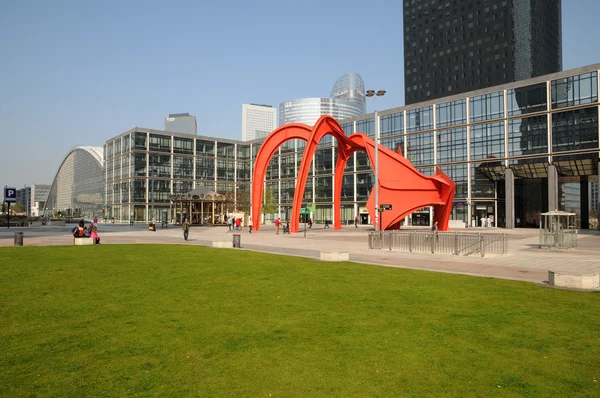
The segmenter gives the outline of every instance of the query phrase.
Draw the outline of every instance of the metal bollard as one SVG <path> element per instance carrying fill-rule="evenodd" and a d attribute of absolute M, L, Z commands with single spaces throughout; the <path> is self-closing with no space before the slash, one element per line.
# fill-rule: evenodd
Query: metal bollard
<path fill-rule="evenodd" d="M 22 232 L 15 232 L 14 235 L 14 246 L 23 246 L 23 241 L 24 233 Z"/>
<path fill-rule="evenodd" d="M 241 235 L 239 234 L 234 234 L 233 237 L 233 247 L 236 248 L 240 248 L 241 246 Z"/>

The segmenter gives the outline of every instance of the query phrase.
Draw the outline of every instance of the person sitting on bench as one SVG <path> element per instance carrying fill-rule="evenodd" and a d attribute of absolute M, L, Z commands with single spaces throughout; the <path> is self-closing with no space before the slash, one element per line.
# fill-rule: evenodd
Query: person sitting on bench
<path fill-rule="evenodd" d="M 283 227 L 283 234 L 290 234 L 290 230 L 289 221 L 288 219 L 286 223 Z"/>
<path fill-rule="evenodd" d="M 76 238 L 82 238 L 86 237 L 84 223 L 83 218 L 79 223 L 75 230 L 73 232 L 73 236 Z"/>

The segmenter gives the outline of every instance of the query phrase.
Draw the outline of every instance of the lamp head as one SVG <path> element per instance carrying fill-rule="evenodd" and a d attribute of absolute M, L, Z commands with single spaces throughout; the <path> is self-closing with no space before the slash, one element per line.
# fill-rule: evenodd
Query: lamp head
<path fill-rule="evenodd" d="M 386 94 L 386 90 L 378 90 L 376 94 L 378 96 L 382 96 Z"/>
<path fill-rule="evenodd" d="M 369 97 L 371 97 L 375 95 L 375 91 L 373 90 L 367 90 L 366 92 L 366 96 Z"/>

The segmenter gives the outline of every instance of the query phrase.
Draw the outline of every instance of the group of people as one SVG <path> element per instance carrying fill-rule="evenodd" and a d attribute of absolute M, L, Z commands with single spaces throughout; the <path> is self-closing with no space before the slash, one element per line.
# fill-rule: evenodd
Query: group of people
<path fill-rule="evenodd" d="M 290 234 L 290 231 L 289 220 L 287 220 L 285 226 L 280 219 L 281 218 L 277 218 L 274 223 L 276 228 L 276 234 L 279 234 L 279 231 L 282 226 L 283 233 L 284 234 Z"/>
<path fill-rule="evenodd" d="M 72 229 L 72 233 L 73 237 L 78 238 L 88 238 L 95 239 L 95 244 L 100 244 L 100 238 L 98 233 L 96 224 L 94 222 L 90 223 L 88 227 L 85 227 L 85 223 L 83 219 L 81 219 L 78 224 Z M 94 221 L 97 222 L 97 218 L 94 218 Z"/>

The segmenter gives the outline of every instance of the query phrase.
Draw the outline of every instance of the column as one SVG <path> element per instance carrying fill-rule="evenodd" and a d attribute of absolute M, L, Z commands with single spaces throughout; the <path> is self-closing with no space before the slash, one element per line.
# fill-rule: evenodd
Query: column
<path fill-rule="evenodd" d="M 589 185 L 587 176 L 580 176 L 580 197 L 581 219 L 581 229 L 589 229 L 589 209 L 590 205 L 589 200 Z"/>
<path fill-rule="evenodd" d="M 514 178 L 514 174 L 511 168 L 506 168 L 505 171 L 505 214 L 506 218 L 505 227 L 507 229 L 511 229 L 515 228 L 515 199 Z"/>
<path fill-rule="evenodd" d="M 558 176 L 556 166 L 552 165 L 548 165 L 548 211 L 558 210 Z"/>

